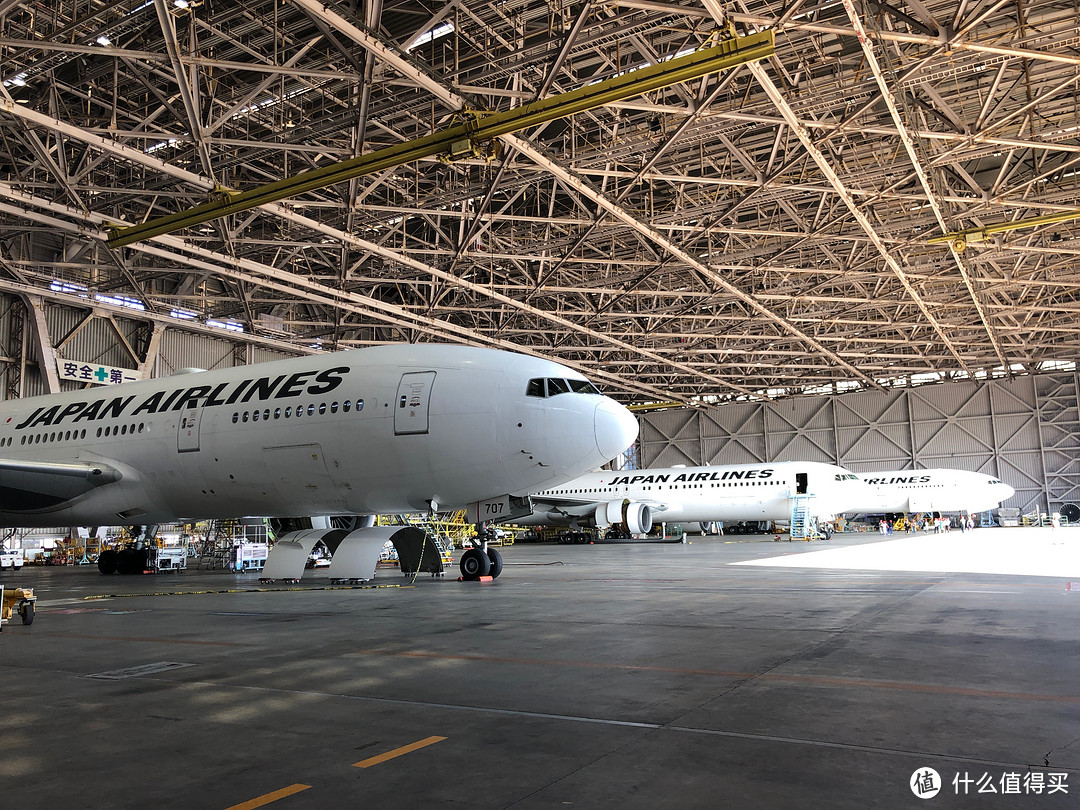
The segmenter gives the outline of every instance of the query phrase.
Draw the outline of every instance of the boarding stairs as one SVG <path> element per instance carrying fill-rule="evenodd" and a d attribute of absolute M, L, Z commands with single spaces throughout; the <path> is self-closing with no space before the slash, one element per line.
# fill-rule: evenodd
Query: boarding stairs
<path fill-rule="evenodd" d="M 795 495 L 793 500 L 792 512 L 790 522 L 790 540 L 812 540 L 819 535 L 816 519 L 810 515 L 810 505 L 813 496 L 807 495 Z"/>

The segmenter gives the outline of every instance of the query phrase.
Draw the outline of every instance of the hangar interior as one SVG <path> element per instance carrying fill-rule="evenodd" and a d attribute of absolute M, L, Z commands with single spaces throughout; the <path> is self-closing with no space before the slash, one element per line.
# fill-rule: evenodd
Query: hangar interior
<path fill-rule="evenodd" d="M 964 467 L 1001 476 L 1024 511 L 1080 502 L 1080 273 L 1080 5 L 1066 0 L 0 0 L 0 394 L 5 400 L 85 387 L 84 366 L 149 377 L 385 343 L 449 342 L 516 350 L 573 366 L 640 414 L 643 465 L 815 459 L 862 470 L 912 465 Z M 1080 559 L 1062 531 L 1032 526 L 963 536 L 962 567 L 944 567 L 937 536 L 917 537 L 925 554 L 848 535 L 813 545 L 715 538 L 683 544 L 524 546 L 506 549 L 507 574 L 490 584 L 426 578 L 353 587 L 254 588 L 202 570 L 169 580 L 107 577 L 79 566 L 28 568 L 0 582 L 33 581 L 42 611 L 33 627 L 3 626 L 1 737 L 14 742 L 0 759 L 4 800 L 25 807 L 567 807 L 908 807 L 928 784 L 951 806 L 989 806 L 1074 807 L 1080 770 L 1076 650 Z M 767 31 L 775 36 L 772 53 L 535 124 L 376 169 L 119 246 L 120 234 L 211 203 L 227 209 L 241 194 L 475 123 L 636 75 Z M 892 548 L 892 567 L 835 563 L 835 555 L 872 547 Z M 1042 555 L 1049 572 L 1009 566 Z M 1002 567 L 976 569 L 995 551 Z"/>

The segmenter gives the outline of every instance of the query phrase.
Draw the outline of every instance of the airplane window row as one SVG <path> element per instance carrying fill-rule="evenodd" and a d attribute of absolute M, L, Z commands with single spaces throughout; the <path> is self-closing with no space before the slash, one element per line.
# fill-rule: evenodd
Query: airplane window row
<path fill-rule="evenodd" d="M 529 380 L 526 395 L 534 397 L 549 397 L 564 393 L 573 393 L 600 394 L 599 389 L 593 384 L 586 380 L 551 378 L 536 378 Z"/>
<path fill-rule="evenodd" d="M 316 414 L 323 415 L 327 413 L 336 414 L 339 410 L 343 413 L 348 413 L 355 407 L 356 412 L 362 411 L 365 403 L 364 399 L 357 399 L 354 406 L 353 401 L 349 400 L 340 403 L 336 401 L 330 403 L 308 404 L 306 408 L 302 405 L 296 406 L 295 411 L 291 405 L 284 408 L 278 407 L 272 410 L 268 408 L 261 410 L 234 412 L 232 416 L 233 423 L 276 419 L 285 418 L 302 418 L 305 414 L 310 417 Z"/>
<path fill-rule="evenodd" d="M 835 474 L 834 478 L 836 481 L 849 480 L 859 480 L 858 476 L 851 474 Z"/>
<path fill-rule="evenodd" d="M 110 426 L 103 428 L 98 428 L 96 432 L 97 437 L 107 436 L 125 435 L 139 433 L 143 433 L 147 428 L 146 423 L 139 423 L 136 431 L 136 425 L 131 423 L 130 428 L 126 425 L 114 426 Z"/>
<path fill-rule="evenodd" d="M 755 485 L 760 486 L 771 484 L 780 484 L 784 482 L 760 480 L 762 481 L 745 481 L 715 482 L 707 484 L 708 488 L 743 486 Z M 619 490 L 619 484 L 612 488 L 561 490 L 550 491 L 545 494 L 582 494 L 610 492 Z M 690 483 L 688 484 L 674 484 L 668 485 L 668 489 L 705 488 L 705 483 Z M 652 486 L 644 486 L 643 490 L 653 490 Z M 629 491 L 628 487 L 622 486 L 623 491 Z M 655 489 L 663 489 L 663 485 L 658 485 Z"/>
<path fill-rule="evenodd" d="M 39 444 L 43 442 L 66 441 L 84 439 L 86 436 L 86 429 L 81 430 L 69 431 L 62 431 L 54 433 L 47 433 L 21 436 L 20 445 Z M 10 446 L 13 441 L 13 437 L 6 437 L 6 446 Z"/>

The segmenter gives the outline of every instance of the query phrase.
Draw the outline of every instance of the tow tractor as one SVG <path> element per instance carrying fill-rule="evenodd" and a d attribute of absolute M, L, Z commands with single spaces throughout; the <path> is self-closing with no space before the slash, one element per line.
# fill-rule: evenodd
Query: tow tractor
<path fill-rule="evenodd" d="M 21 618 L 24 625 L 31 625 L 33 622 L 37 597 L 33 594 L 33 590 L 29 588 L 6 588 L 0 584 L 0 631 L 3 624 L 10 621 L 16 611 Z"/>

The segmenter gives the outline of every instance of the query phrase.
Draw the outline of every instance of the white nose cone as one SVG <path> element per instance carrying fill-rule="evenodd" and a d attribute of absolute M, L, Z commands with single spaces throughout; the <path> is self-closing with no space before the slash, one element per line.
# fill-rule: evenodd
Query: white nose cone
<path fill-rule="evenodd" d="M 596 444 L 601 456 L 607 460 L 613 459 L 629 447 L 637 439 L 639 427 L 636 417 L 623 406 L 606 396 L 596 407 L 594 418 L 594 431 Z"/>

